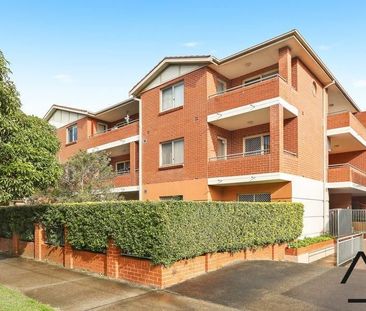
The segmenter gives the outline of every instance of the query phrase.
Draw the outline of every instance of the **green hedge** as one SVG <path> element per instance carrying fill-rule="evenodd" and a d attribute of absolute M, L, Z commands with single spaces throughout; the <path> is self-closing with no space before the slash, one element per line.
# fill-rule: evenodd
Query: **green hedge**
<path fill-rule="evenodd" d="M 304 247 L 321 242 L 325 241 L 332 240 L 335 238 L 330 235 L 326 234 L 323 234 L 323 235 L 315 237 L 310 237 L 299 240 L 294 241 L 289 243 L 288 246 L 290 248 L 299 248 Z"/>
<path fill-rule="evenodd" d="M 49 241 L 58 244 L 60 227 L 66 224 L 68 232 L 68 241 L 75 249 L 85 249 L 93 251 L 105 251 L 109 237 L 113 238 L 125 254 L 142 257 L 151 258 L 153 262 L 168 265 L 180 259 L 190 258 L 210 252 L 227 251 L 233 252 L 246 248 L 253 248 L 270 244 L 294 241 L 301 233 L 302 229 L 303 208 L 300 203 L 239 203 L 167 201 L 155 202 L 125 201 L 121 202 L 88 203 L 11 207 L 0 207 L 0 235 L 5 236 L 14 231 L 32 240 L 32 224 L 39 221 L 45 225 Z"/>

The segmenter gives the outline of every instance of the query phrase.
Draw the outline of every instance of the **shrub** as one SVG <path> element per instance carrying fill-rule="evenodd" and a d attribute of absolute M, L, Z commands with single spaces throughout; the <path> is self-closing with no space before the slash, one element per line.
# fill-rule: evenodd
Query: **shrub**
<path fill-rule="evenodd" d="M 289 243 L 288 246 L 290 248 L 299 248 L 304 247 L 321 242 L 325 241 L 332 240 L 335 238 L 330 235 L 326 234 L 323 235 L 315 237 L 310 237 L 299 240 L 294 241 Z"/>
<path fill-rule="evenodd" d="M 184 258 L 190 258 L 207 253 L 225 251 L 233 252 L 248 248 L 253 248 L 271 244 L 289 242 L 295 239 L 301 234 L 303 210 L 301 203 L 292 203 L 282 202 L 278 203 L 208 202 L 164 201 L 158 202 L 123 201 L 119 202 L 85 203 L 13 207 L 6 207 L 0 208 L 0 235 L 8 234 L 14 231 L 31 236 L 29 230 L 35 222 L 41 222 L 45 226 L 49 241 L 56 244 L 60 242 L 58 233 L 61 226 L 66 225 L 68 233 L 67 240 L 75 248 L 101 252 L 106 249 L 109 237 L 113 238 L 123 253 L 135 256 L 151 258 L 154 263 L 167 265 Z M 6 223 L 11 224 L 7 230 Z"/>

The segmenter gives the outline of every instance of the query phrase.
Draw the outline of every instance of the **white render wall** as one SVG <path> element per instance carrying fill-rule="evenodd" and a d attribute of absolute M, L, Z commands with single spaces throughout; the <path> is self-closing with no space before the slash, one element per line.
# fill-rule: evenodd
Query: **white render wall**
<path fill-rule="evenodd" d="M 311 179 L 292 175 L 292 202 L 301 202 L 304 206 L 304 218 L 303 222 L 304 226 L 303 230 L 302 237 L 316 236 L 321 234 L 328 229 L 327 227 L 329 216 L 329 202 L 327 193 L 324 196 L 324 186 L 323 182 Z M 324 222 L 326 226 L 324 229 Z M 325 219 L 323 218 L 325 213 Z"/>

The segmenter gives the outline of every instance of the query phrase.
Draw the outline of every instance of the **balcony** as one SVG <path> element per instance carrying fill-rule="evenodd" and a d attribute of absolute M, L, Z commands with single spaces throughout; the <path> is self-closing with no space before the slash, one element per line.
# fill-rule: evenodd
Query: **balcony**
<path fill-rule="evenodd" d="M 131 170 L 121 172 L 117 172 L 117 176 L 114 177 L 113 182 L 114 187 L 118 188 L 121 187 L 126 187 L 137 186 L 139 185 L 138 176 L 138 169 L 134 169 L 136 170 L 133 172 L 129 171 Z"/>
<path fill-rule="evenodd" d="M 366 172 L 348 163 L 340 164 L 329 165 L 328 174 L 328 188 L 334 193 L 346 193 L 361 194 L 365 195 L 366 187 Z"/>
<path fill-rule="evenodd" d="M 328 115 L 327 124 L 328 124 L 327 131 L 327 136 L 330 137 L 330 142 L 331 154 L 362 150 L 366 150 L 366 129 L 363 125 L 352 113 L 348 112 L 339 113 Z"/>
<path fill-rule="evenodd" d="M 128 123 L 120 123 L 116 126 L 107 130 L 107 131 L 101 133 L 97 133 L 89 137 L 88 142 L 88 148 L 92 151 L 97 151 L 92 149 L 100 148 L 97 150 L 108 149 L 120 145 L 129 143 L 129 142 L 138 140 L 139 130 L 139 124 L 138 119 L 135 120 Z"/>
<path fill-rule="evenodd" d="M 244 85 L 244 84 L 210 96 L 208 100 L 208 114 L 212 114 L 221 112 L 227 110 L 249 105 L 253 103 L 264 101 L 269 99 L 276 98 L 280 96 L 280 87 L 287 87 L 287 83 L 283 79 L 282 77 L 277 74 L 267 77 L 263 79 L 259 80 L 254 83 Z"/>

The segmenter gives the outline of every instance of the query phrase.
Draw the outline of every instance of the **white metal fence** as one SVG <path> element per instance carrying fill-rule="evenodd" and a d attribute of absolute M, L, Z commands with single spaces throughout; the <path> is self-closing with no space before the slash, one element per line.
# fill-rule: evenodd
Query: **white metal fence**
<path fill-rule="evenodd" d="M 357 234 L 351 235 L 343 237 L 337 239 L 337 245 L 336 249 L 337 259 L 337 266 L 339 266 L 351 260 L 355 257 L 358 252 L 363 250 L 363 245 L 364 241 L 363 237 L 363 233 L 359 233 Z"/>

